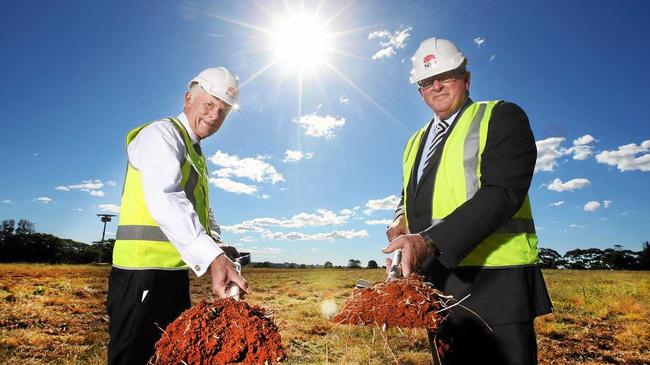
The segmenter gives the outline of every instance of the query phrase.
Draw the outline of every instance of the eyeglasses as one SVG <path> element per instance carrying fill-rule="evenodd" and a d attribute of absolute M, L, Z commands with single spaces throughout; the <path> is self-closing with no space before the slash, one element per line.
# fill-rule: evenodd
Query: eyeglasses
<path fill-rule="evenodd" d="M 421 90 L 425 90 L 431 88 L 436 80 L 443 84 L 447 84 L 455 80 L 460 78 L 465 75 L 465 73 L 457 70 L 452 70 L 444 73 L 433 76 L 425 79 L 418 82 L 418 85 Z"/>
<path fill-rule="evenodd" d="M 233 107 L 226 105 L 218 105 L 217 103 L 211 102 L 203 102 L 202 105 L 203 109 L 208 112 L 212 112 L 217 108 L 219 107 L 219 114 L 223 114 L 227 115 Z"/>

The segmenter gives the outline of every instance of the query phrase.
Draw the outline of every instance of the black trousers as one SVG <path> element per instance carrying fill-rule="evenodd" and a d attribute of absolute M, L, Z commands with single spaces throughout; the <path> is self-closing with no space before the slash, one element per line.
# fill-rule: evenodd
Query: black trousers
<path fill-rule="evenodd" d="M 492 331 L 485 327 L 479 326 L 468 327 L 442 324 L 436 338 L 449 344 L 449 348 L 439 361 L 434 348 L 431 349 L 434 364 L 449 365 L 497 364 L 502 365 L 537 365 L 537 345 L 533 322 L 518 323 L 492 326 Z M 433 344 L 434 335 L 429 332 L 429 344 Z"/>
<path fill-rule="evenodd" d="M 110 273 L 107 297 L 107 309 L 109 317 L 109 331 L 110 339 L 108 349 L 108 363 L 112 365 L 141 365 L 146 364 L 149 358 L 153 355 L 155 342 L 161 337 L 163 329 L 183 312 L 191 306 L 189 290 L 189 278 L 187 270 L 168 271 L 164 270 L 126 270 L 113 267 Z"/>

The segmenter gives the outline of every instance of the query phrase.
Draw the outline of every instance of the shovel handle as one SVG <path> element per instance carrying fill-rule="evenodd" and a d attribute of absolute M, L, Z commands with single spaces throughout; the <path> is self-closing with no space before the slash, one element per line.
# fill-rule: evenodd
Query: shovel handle
<path fill-rule="evenodd" d="M 386 283 L 391 281 L 399 276 L 398 267 L 401 262 L 402 254 L 402 249 L 398 249 L 394 252 L 393 256 L 392 263 L 387 277 L 385 281 Z"/>
<path fill-rule="evenodd" d="M 228 296 L 233 298 L 237 301 L 241 300 L 240 299 L 240 288 L 237 284 L 233 283 L 232 282 L 230 286 L 228 289 L 227 294 Z M 235 260 L 234 265 L 236 270 L 238 274 L 241 274 L 241 264 Z"/>

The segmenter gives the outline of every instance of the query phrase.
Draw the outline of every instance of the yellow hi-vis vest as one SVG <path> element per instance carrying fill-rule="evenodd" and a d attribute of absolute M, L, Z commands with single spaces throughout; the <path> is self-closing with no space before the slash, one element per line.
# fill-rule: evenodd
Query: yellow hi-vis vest
<path fill-rule="evenodd" d="M 437 224 L 461 205 L 474 196 L 480 187 L 481 167 L 481 159 L 486 143 L 489 125 L 493 109 L 499 101 L 475 102 L 468 106 L 456 120 L 453 128 L 444 145 L 439 165 L 435 174 L 432 208 L 432 225 Z M 471 251 L 469 255 L 460 262 L 458 266 L 502 267 L 531 265 L 538 262 L 537 239 L 528 194 L 522 206 L 509 221 L 489 236 Z M 404 202 L 407 202 L 407 193 L 419 146 L 427 129 L 426 125 L 409 138 L 403 156 L 403 180 Z M 405 203 L 405 218 L 407 206 Z"/>
<path fill-rule="evenodd" d="M 187 265 L 183 262 L 177 249 L 171 244 L 169 240 L 152 217 L 147 207 L 144 197 L 141 174 L 138 170 L 128 163 L 122 196 L 121 208 L 117 234 L 113 252 L 113 266 L 128 269 L 188 269 Z M 209 206 L 208 187 L 208 173 L 205 158 L 196 151 L 192 144 L 188 133 L 180 121 L 175 118 L 167 118 L 166 121 L 172 123 L 184 140 L 186 151 L 184 159 L 180 166 L 182 178 L 180 184 L 191 203 L 202 225 L 209 234 L 208 213 Z M 132 130 L 127 134 L 126 141 L 127 146 L 148 123 Z"/>

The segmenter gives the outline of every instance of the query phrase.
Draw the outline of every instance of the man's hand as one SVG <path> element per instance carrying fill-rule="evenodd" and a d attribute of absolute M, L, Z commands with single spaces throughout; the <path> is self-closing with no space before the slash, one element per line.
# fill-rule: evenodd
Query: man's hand
<path fill-rule="evenodd" d="M 391 242 L 397 238 L 398 236 L 408 234 L 408 230 L 406 224 L 406 220 L 404 216 L 405 215 L 401 215 L 395 219 L 388 228 L 386 232 L 387 237 L 389 242 Z"/>
<path fill-rule="evenodd" d="M 212 283 L 211 288 L 212 292 L 220 298 L 228 298 L 227 290 L 230 285 L 237 285 L 244 292 L 248 294 L 251 292 L 247 282 L 237 271 L 234 264 L 225 254 L 218 255 L 210 265 L 209 271 Z"/>
<path fill-rule="evenodd" d="M 398 237 L 392 241 L 390 243 L 387 247 L 383 249 L 383 253 L 390 253 L 398 249 L 402 249 L 402 259 L 401 264 L 403 276 L 408 276 L 415 272 L 426 255 L 427 251 L 427 245 L 423 238 L 418 234 L 406 234 Z M 387 259 L 386 266 L 389 267 L 393 260 Z"/>

